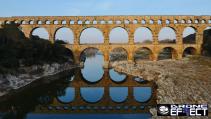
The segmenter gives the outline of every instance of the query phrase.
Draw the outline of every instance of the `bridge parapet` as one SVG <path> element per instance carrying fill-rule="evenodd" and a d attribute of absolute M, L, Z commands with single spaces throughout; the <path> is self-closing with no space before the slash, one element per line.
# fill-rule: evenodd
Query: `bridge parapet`
<path fill-rule="evenodd" d="M 181 16 L 152 16 L 148 15 L 150 16 L 22 16 L 4 17 L 0 17 L 0 21 L 16 21 L 20 23 L 24 21 L 26 22 L 26 24 L 30 22 L 31 21 L 36 21 L 33 23 L 38 24 L 38 21 L 44 21 L 42 22 L 51 21 L 51 23 L 52 25 L 54 21 L 58 21 L 58 24 L 62 24 L 62 21 L 82 21 L 82 24 L 85 24 L 86 21 L 96 21 L 99 23 L 102 21 L 106 21 L 102 23 L 105 24 L 110 22 L 107 21 L 121 21 L 121 24 L 126 22 L 124 21 L 128 20 L 130 22 L 128 23 L 133 23 L 134 20 L 137 20 L 139 24 L 141 20 L 147 21 L 146 22 L 146 24 L 151 24 L 149 21 L 151 20 L 155 22 L 156 25 L 158 23 L 155 21 L 159 20 L 163 23 L 160 24 L 177 24 L 174 22 L 185 24 L 190 24 L 194 23 L 199 24 L 206 24 L 210 22 L 211 17 L 209 16 L 191 16 L 187 15 Z M 71 22 L 67 22 L 68 24 Z M 46 23 L 41 23 L 44 24 Z"/>

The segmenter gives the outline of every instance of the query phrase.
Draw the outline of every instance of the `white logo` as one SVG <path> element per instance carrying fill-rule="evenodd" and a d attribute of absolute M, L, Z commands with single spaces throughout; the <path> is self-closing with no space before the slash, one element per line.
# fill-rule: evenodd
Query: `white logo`
<path fill-rule="evenodd" d="M 169 113 L 169 108 L 166 106 L 160 106 L 159 108 L 159 112 L 163 115 L 165 115 Z"/>

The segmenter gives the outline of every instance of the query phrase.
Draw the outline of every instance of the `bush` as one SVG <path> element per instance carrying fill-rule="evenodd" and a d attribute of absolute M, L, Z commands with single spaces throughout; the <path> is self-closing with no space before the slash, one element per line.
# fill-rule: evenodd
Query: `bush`
<path fill-rule="evenodd" d="M 65 41 L 61 40 L 55 40 L 55 43 L 58 44 L 67 44 Z"/>

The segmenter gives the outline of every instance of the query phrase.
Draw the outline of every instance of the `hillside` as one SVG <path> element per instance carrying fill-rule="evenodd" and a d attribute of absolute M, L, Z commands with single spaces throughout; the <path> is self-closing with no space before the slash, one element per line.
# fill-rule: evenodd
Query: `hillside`
<path fill-rule="evenodd" d="M 203 39 L 204 43 L 203 41 L 203 47 L 202 54 L 206 56 L 211 56 L 211 29 L 207 29 L 209 30 L 205 30 Z"/>
<path fill-rule="evenodd" d="M 208 29 L 204 31 L 203 41 L 202 50 L 202 55 L 207 56 L 211 56 L 211 29 Z M 184 38 L 183 37 L 183 42 L 186 43 L 194 43 L 192 39 L 195 39 L 195 34 L 191 34 L 189 35 Z"/>

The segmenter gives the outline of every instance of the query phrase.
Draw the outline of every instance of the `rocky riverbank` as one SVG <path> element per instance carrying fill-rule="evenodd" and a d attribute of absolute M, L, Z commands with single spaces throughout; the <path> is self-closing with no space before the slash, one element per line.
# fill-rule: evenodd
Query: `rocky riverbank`
<path fill-rule="evenodd" d="M 46 77 L 50 77 L 55 75 L 72 69 L 78 67 L 78 65 L 74 65 L 71 63 L 62 63 L 64 64 L 53 63 L 53 64 L 35 65 L 28 67 L 22 67 L 18 69 L 18 72 L 20 73 L 14 74 L 0 74 L 0 96 L 1 98 L 6 95 L 10 93 L 11 92 L 19 90 L 19 89 L 31 84 L 31 83 L 36 81 L 37 80 L 42 79 L 46 79 Z"/>
<path fill-rule="evenodd" d="M 181 60 L 166 60 L 154 62 L 152 61 L 141 61 L 136 63 L 126 62 L 117 62 L 112 64 L 112 65 L 116 71 L 126 73 L 131 75 L 138 76 L 150 81 L 155 81 L 158 87 L 157 92 L 157 103 L 160 104 L 208 104 L 209 106 L 209 110 L 210 112 L 211 102 L 211 58 L 195 56 L 190 56 L 192 57 L 185 58 Z M 151 113 L 154 115 L 153 118 L 158 118 L 160 117 L 156 117 L 156 109 L 150 109 Z"/>

